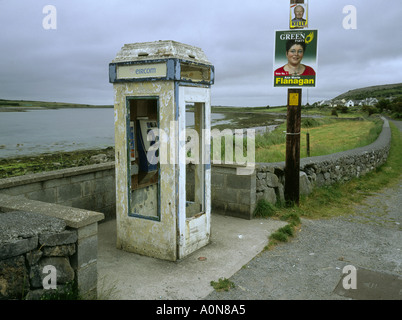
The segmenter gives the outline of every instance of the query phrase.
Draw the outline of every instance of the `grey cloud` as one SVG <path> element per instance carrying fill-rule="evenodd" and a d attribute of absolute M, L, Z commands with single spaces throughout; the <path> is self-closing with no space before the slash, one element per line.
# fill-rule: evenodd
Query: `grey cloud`
<path fill-rule="evenodd" d="M 0 4 L 0 28 L 7 31 L 0 33 L 1 50 L 0 55 L 0 98 L 50 100 L 68 101 L 92 104 L 113 104 L 113 88 L 108 82 L 108 64 L 125 43 L 162 40 L 173 40 L 201 47 L 216 68 L 216 80 L 212 93 L 212 103 L 231 105 L 267 105 L 283 104 L 286 90 L 272 87 L 272 72 L 274 31 L 288 29 L 288 1 L 192 0 L 132 0 L 100 1 L 86 0 L 76 2 L 61 0 L 44 1 L 14 0 L 2 0 Z M 347 90 L 366 85 L 400 82 L 402 63 L 402 45 L 396 38 L 396 30 L 399 25 L 400 0 L 379 1 L 375 0 L 360 1 L 356 0 L 340 1 L 310 1 L 310 29 L 319 29 L 318 87 L 309 90 L 310 101 L 328 98 Z M 44 30 L 41 25 L 43 17 L 42 9 L 45 4 L 53 4 L 57 9 L 57 30 Z M 357 7 L 357 30 L 346 30 L 342 28 L 343 7 L 349 3 Z M 389 67 L 396 71 L 389 72 Z"/>

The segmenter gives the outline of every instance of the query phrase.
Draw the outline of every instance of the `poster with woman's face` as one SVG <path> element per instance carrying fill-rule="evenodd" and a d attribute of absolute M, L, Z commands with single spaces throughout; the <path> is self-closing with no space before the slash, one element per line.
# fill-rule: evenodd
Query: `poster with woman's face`
<path fill-rule="evenodd" d="M 274 65 L 274 87 L 316 87 L 317 58 L 317 50 L 318 30 L 305 30 L 300 30 L 276 31 L 275 40 Z"/>

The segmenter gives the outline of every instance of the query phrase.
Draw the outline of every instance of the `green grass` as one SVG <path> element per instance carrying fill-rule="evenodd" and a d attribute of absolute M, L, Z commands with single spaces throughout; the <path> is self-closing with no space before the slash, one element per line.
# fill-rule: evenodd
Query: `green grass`
<path fill-rule="evenodd" d="M 387 161 L 385 164 L 361 177 L 353 179 L 347 182 L 335 184 L 314 189 L 312 193 L 306 197 L 301 197 L 299 205 L 289 208 L 276 208 L 274 216 L 279 217 L 286 218 L 292 215 L 315 219 L 329 218 L 342 215 L 350 214 L 350 209 L 351 205 L 361 203 L 363 199 L 375 192 L 379 191 L 385 187 L 390 186 L 398 182 L 400 178 L 402 170 L 402 159 L 401 155 L 402 145 L 402 134 L 394 124 L 390 123 L 392 135 L 391 147 Z"/>
<path fill-rule="evenodd" d="M 224 278 L 220 278 L 217 282 L 215 281 L 211 281 L 210 284 L 215 290 L 219 292 L 222 291 L 230 291 L 228 290 L 235 287 L 235 286 L 233 282 L 228 279 Z"/>
<path fill-rule="evenodd" d="M 84 299 L 80 296 L 78 288 L 77 283 L 76 281 L 72 281 L 60 286 L 56 289 L 55 290 L 49 289 L 50 290 L 45 290 L 45 293 L 41 296 L 40 300 L 80 300 Z"/>
<path fill-rule="evenodd" d="M 382 129 L 382 121 L 378 118 L 370 118 L 370 120 L 357 121 L 347 120 L 339 120 L 328 118 L 317 119 L 309 118 L 304 118 L 301 124 L 300 157 L 303 158 L 307 157 L 307 133 L 309 133 L 310 145 L 310 156 L 320 156 L 348 150 L 368 145 L 376 140 Z M 278 162 L 285 161 L 286 151 L 286 125 L 284 122 L 273 131 L 255 137 L 255 162 Z M 225 146 L 226 140 L 221 138 L 220 160 L 225 162 Z M 247 139 L 243 138 L 239 145 L 243 145 L 243 156 L 247 156 Z M 213 140 L 211 144 L 213 155 L 214 144 Z M 235 139 L 242 139 L 237 137 L 233 139 L 235 145 Z M 234 161 L 233 156 L 228 160 Z M 217 160 L 215 154 L 213 159 Z"/>
<path fill-rule="evenodd" d="M 254 212 L 254 216 L 257 217 L 264 218 L 273 216 L 275 213 L 275 206 L 269 202 L 263 199 L 260 199 L 257 203 Z"/>
<path fill-rule="evenodd" d="M 308 126 L 301 129 L 300 152 L 300 157 L 303 158 L 307 157 L 307 144 L 306 137 L 308 132 L 310 137 L 310 156 L 320 156 L 348 150 L 368 145 L 376 140 L 382 128 L 382 121 L 375 120 L 373 121 L 347 121 L 326 119 L 318 121 L 314 119 L 305 124 Z M 256 137 L 256 162 L 280 162 L 285 160 L 286 152 L 286 138 L 283 132 L 285 128 L 283 124 L 272 135 L 268 134 Z"/>

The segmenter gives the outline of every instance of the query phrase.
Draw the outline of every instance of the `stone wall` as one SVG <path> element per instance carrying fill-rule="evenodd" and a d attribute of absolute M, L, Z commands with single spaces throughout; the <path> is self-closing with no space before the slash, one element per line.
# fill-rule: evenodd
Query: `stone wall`
<path fill-rule="evenodd" d="M 237 217 L 248 219 L 252 218 L 253 212 L 255 207 L 256 193 L 256 177 L 255 172 L 250 175 L 238 175 L 237 172 L 238 166 L 234 165 L 212 165 L 211 184 L 211 208 L 213 213 L 215 213 Z M 190 164 L 186 168 L 186 201 L 194 201 L 194 166 Z"/>
<path fill-rule="evenodd" d="M 237 166 L 229 165 L 212 165 L 211 184 L 211 202 L 212 212 L 227 215 L 249 219 L 251 219 L 255 207 L 256 179 L 255 171 L 252 175 L 237 175 Z"/>
<path fill-rule="evenodd" d="M 70 259 L 76 252 L 75 244 L 77 240 L 77 234 L 76 230 L 67 230 L 65 222 L 60 219 L 44 216 L 36 213 L 24 212 L 10 212 L 0 214 L 0 299 L 37 299 L 45 292 L 43 288 L 43 280 L 48 274 L 47 268 L 43 273 L 44 268 L 49 265 L 54 266 L 56 270 L 56 286 L 62 286 L 74 280 L 74 271 L 71 266 Z"/>
<path fill-rule="evenodd" d="M 100 212 L 105 215 L 105 220 L 114 219 L 116 202 L 115 197 L 115 172 L 114 161 L 109 163 L 99 164 L 59 170 L 3 179 L 0 180 L 0 193 L 15 196 L 23 196 L 28 199 L 58 204 L 71 207 Z"/>
<path fill-rule="evenodd" d="M 31 200 L 25 198 L 0 194 L 0 299 L 39 299 L 44 292 L 43 279 L 49 274 L 44 272 L 44 266 L 51 266 L 55 268 L 57 289 L 61 289 L 68 283 L 74 282 L 79 293 L 84 298 L 96 298 L 97 290 L 97 223 L 104 218 L 103 214 L 95 212 Z"/>

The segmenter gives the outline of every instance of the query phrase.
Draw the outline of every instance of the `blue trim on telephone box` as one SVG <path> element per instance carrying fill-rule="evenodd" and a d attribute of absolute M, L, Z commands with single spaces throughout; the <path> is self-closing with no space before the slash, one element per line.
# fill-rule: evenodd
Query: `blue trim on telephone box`
<path fill-rule="evenodd" d="M 174 58 L 175 59 L 160 59 L 137 61 L 132 61 L 112 63 L 109 64 L 109 82 L 112 83 L 137 82 L 156 81 L 164 81 L 169 80 L 178 81 L 182 83 L 188 84 L 192 84 L 196 86 L 205 85 L 209 86 L 214 84 L 214 77 L 215 75 L 214 66 L 195 62 L 187 60 Z M 117 79 L 117 67 L 120 66 L 133 65 L 150 64 L 154 64 L 156 63 L 166 63 L 167 68 L 167 72 L 165 77 L 158 77 L 136 78 L 131 78 Z M 210 70 L 211 79 L 208 81 L 193 81 L 190 79 L 181 79 L 180 75 L 181 69 L 181 63 L 187 63 L 187 64 L 205 67 L 208 67 Z"/>

